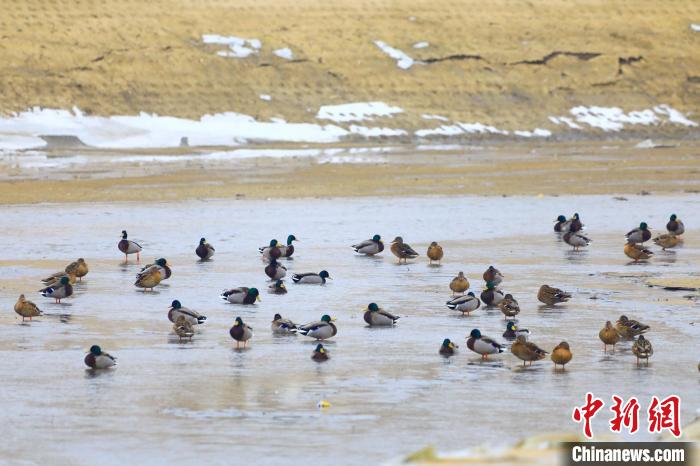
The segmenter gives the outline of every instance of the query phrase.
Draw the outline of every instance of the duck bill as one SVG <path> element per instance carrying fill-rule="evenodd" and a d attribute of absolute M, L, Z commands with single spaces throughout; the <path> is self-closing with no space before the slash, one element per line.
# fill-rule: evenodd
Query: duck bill
<path fill-rule="evenodd" d="M 261 301 L 261 297 L 259 295 L 256 297 L 256 301 L 260 302 Z"/>
<path fill-rule="evenodd" d="M 331 320 L 333 322 L 335 322 L 337 319 L 338 318 L 332 317 Z"/>

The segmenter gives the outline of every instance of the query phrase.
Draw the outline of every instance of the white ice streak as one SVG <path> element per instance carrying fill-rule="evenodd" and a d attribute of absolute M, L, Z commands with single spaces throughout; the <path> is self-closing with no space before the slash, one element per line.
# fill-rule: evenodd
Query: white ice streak
<path fill-rule="evenodd" d="M 696 24 L 692 23 L 690 25 L 690 29 L 695 32 L 700 32 L 700 24 Z"/>
<path fill-rule="evenodd" d="M 266 94 L 260 94 L 259 97 L 262 100 L 267 101 L 271 101 L 272 99 L 272 97 L 270 95 Z"/>
<path fill-rule="evenodd" d="M 374 44 L 378 47 L 391 58 L 397 61 L 397 66 L 400 68 L 405 70 L 410 68 L 415 62 L 413 58 L 412 58 L 404 52 L 398 49 L 394 48 L 390 46 L 384 42 L 379 40 L 375 40 Z"/>
<path fill-rule="evenodd" d="M 440 115 L 430 114 L 422 114 L 421 117 L 422 118 L 426 120 L 437 120 L 446 122 L 450 120 L 446 117 Z"/>
<path fill-rule="evenodd" d="M 212 34 L 206 34 L 202 36 L 203 43 L 208 44 L 225 45 L 229 47 L 229 50 L 218 51 L 217 55 L 224 57 L 241 58 L 245 58 L 253 54 L 257 54 L 259 49 L 261 48 L 261 42 L 257 39 L 248 39 L 231 36 L 224 36 Z"/>
<path fill-rule="evenodd" d="M 425 41 L 421 41 L 414 44 L 413 47 L 415 49 L 420 49 L 428 47 L 430 45 L 429 42 Z"/>
<path fill-rule="evenodd" d="M 516 136 L 529 138 L 536 137 L 549 137 L 552 135 L 551 131 L 544 129 L 539 128 L 535 128 L 533 131 L 529 131 L 517 130 L 513 132 Z"/>
<path fill-rule="evenodd" d="M 582 125 L 600 129 L 607 132 L 611 131 L 615 132 L 623 130 L 627 126 L 640 125 L 647 126 L 668 123 L 692 127 L 699 126 L 696 122 L 690 120 L 680 112 L 666 104 L 656 105 L 653 109 L 625 112 L 620 107 L 578 106 L 571 109 L 572 118 L 562 116 L 558 117 L 548 117 L 551 122 L 558 125 L 565 124 L 573 129 L 583 129 Z"/>
<path fill-rule="evenodd" d="M 292 60 L 293 58 L 293 53 L 291 49 L 289 48 L 281 48 L 273 51 L 273 54 L 281 58 L 288 60 Z"/>
<path fill-rule="evenodd" d="M 351 133 L 360 135 L 366 137 L 395 137 L 409 134 L 405 130 L 401 129 L 388 128 L 384 127 L 371 127 L 352 125 L 348 128 Z"/>
<path fill-rule="evenodd" d="M 324 119 L 336 122 L 346 122 L 371 120 L 375 117 L 390 117 L 394 114 L 404 112 L 402 108 L 388 105 L 379 101 L 373 102 L 362 102 L 323 106 L 319 110 L 316 116 L 317 119 Z"/>

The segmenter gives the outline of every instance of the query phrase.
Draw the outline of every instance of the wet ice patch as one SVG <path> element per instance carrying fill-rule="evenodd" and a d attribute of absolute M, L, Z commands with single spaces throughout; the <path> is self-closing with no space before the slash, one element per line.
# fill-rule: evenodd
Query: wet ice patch
<path fill-rule="evenodd" d="M 395 137 L 409 134 L 405 130 L 401 129 L 388 128 L 384 127 L 370 127 L 354 125 L 350 125 L 349 130 L 352 134 L 357 134 L 366 137 Z"/>
<path fill-rule="evenodd" d="M 385 102 L 363 102 L 323 106 L 319 110 L 316 116 L 317 119 L 322 119 L 331 120 L 335 122 L 346 122 L 371 120 L 375 117 L 390 117 L 395 114 L 404 112 L 403 108 L 387 105 Z"/>
<path fill-rule="evenodd" d="M 293 53 L 290 48 L 281 48 L 273 51 L 273 54 L 281 58 L 288 60 L 292 60 L 293 58 Z"/>
<path fill-rule="evenodd" d="M 206 34 L 201 37 L 204 44 L 227 45 L 229 50 L 218 51 L 217 55 L 224 57 L 239 58 L 245 58 L 253 54 L 257 54 L 262 45 L 259 39 L 248 39 L 231 36 L 224 36 L 212 34 Z"/>
<path fill-rule="evenodd" d="M 410 68 L 415 62 L 411 57 L 404 52 L 398 49 L 394 48 L 390 46 L 384 42 L 379 40 L 375 40 L 374 44 L 379 48 L 386 54 L 397 62 L 398 67 L 405 70 Z"/>

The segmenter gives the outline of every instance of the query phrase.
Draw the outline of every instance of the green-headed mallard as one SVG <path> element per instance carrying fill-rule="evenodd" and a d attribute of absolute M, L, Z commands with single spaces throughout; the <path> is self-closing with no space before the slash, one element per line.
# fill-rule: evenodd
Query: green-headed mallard
<path fill-rule="evenodd" d="M 491 338 L 487 336 L 482 335 L 479 329 L 474 329 L 470 332 L 470 336 L 467 340 L 467 347 L 472 351 L 482 356 L 482 359 L 488 359 L 488 355 L 501 353 L 504 351 L 504 347 Z"/>
<path fill-rule="evenodd" d="M 255 304 L 256 301 L 261 301 L 258 290 L 257 288 L 239 287 L 226 290 L 222 292 L 221 298 L 233 304 L 243 304 L 248 305 Z"/>
<path fill-rule="evenodd" d="M 400 264 L 402 259 L 406 264 L 408 259 L 414 259 L 420 255 L 409 245 L 403 241 L 402 237 L 398 236 L 391 242 L 391 251 L 399 260 Z"/>
<path fill-rule="evenodd" d="M 60 303 L 61 299 L 69 297 L 73 294 L 73 288 L 69 281 L 69 279 L 66 275 L 60 278 L 58 283 L 52 285 L 47 287 L 40 290 L 40 293 L 45 297 L 54 298 L 56 303 Z"/>
<path fill-rule="evenodd" d="M 500 271 L 493 266 L 489 266 L 487 270 L 483 274 L 483 278 L 486 283 L 490 282 L 494 285 L 497 286 L 502 282 L 504 277 Z"/>
<path fill-rule="evenodd" d="M 384 249 L 384 245 L 382 241 L 380 235 L 376 234 L 370 239 L 363 241 L 352 246 L 355 252 L 366 255 L 372 256 L 382 252 Z"/>
<path fill-rule="evenodd" d="M 607 352 L 607 346 L 611 344 L 613 348 L 612 350 L 614 353 L 615 346 L 620 340 L 620 335 L 613 325 L 612 325 L 611 321 L 607 321 L 604 328 L 600 330 L 599 335 L 600 340 L 604 343 L 604 352 Z"/>
<path fill-rule="evenodd" d="M 367 307 L 363 317 L 366 323 L 371 326 L 390 326 L 395 324 L 400 317 L 394 315 L 378 307 L 377 303 L 370 303 Z"/>
<path fill-rule="evenodd" d="M 487 282 L 486 287 L 482 292 L 480 296 L 482 301 L 488 306 L 496 306 L 504 299 L 504 294 L 501 290 L 497 289 L 493 282 Z"/>
<path fill-rule="evenodd" d="M 631 339 L 637 336 L 647 332 L 651 327 L 635 320 L 628 319 L 628 317 L 622 314 L 616 323 L 616 329 L 619 334 L 624 338 Z"/>
<path fill-rule="evenodd" d="M 274 282 L 270 284 L 268 288 L 269 288 L 270 292 L 274 293 L 275 294 L 286 294 L 287 290 L 286 285 L 285 285 L 283 280 L 279 279 Z"/>
<path fill-rule="evenodd" d="M 450 282 L 449 286 L 453 293 L 453 296 L 458 293 L 462 294 L 469 289 L 470 285 L 468 280 L 461 270 L 456 277 Z"/>
<path fill-rule="evenodd" d="M 172 274 L 172 270 L 168 261 L 164 258 L 160 258 L 156 260 L 155 259 L 154 263 L 146 265 L 141 269 L 141 272 L 145 272 L 148 269 L 152 267 L 158 267 L 160 270 L 161 280 L 165 280 L 170 278 Z"/>
<path fill-rule="evenodd" d="M 279 259 L 282 254 L 281 248 L 280 250 L 281 245 L 276 239 L 272 239 L 268 246 L 260 247 L 259 250 L 262 255 L 262 259 L 264 262 L 268 262 L 272 259 Z"/>
<path fill-rule="evenodd" d="M 640 244 L 631 243 L 627 242 L 624 246 L 623 250 L 626 256 L 634 260 L 635 263 L 641 260 L 647 260 L 652 257 L 654 253 L 650 250 L 644 247 Z"/>
<path fill-rule="evenodd" d="M 231 336 L 236 342 L 236 348 L 238 349 L 241 342 L 243 342 L 244 348 L 246 347 L 247 343 L 253 336 L 253 330 L 251 327 L 244 323 L 241 317 L 237 317 L 234 323 L 229 332 Z"/>
<path fill-rule="evenodd" d="M 213 256 L 215 252 L 215 248 L 207 242 L 205 238 L 202 237 L 195 251 L 196 255 L 203 261 L 209 260 Z"/>
<path fill-rule="evenodd" d="M 37 317 L 42 315 L 42 311 L 32 302 L 26 299 L 24 294 L 21 294 L 18 299 L 14 306 L 15 312 L 21 316 L 24 323 L 25 318 L 29 318 L 30 322 L 32 319 L 32 317 Z"/>
<path fill-rule="evenodd" d="M 288 319 L 284 319 L 279 313 L 275 314 L 272 322 L 271 323 L 271 329 L 273 333 L 278 334 L 292 334 L 297 332 L 298 325 Z"/>
<path fill-rule="evenodd" d="M 672 234 L 661 234 L 654 238 L 653 237 L 653 241 L 657 246 L 661 246 L 662 250 L 670 249 L 676 247 L 680 243 L 680 239 L 676 235 Z"/>
<path fill-rule="evenodd" d="M 173 300 L 170 307 L 168 311 L 168 318 L 171 322 L 175 323 L 178 318 L 182 316 L 192 325 L 203 324 L 207 320 L 206 316 L 201 315 L 196 311 L 182 306 L 181 302 L 178 300 Z"/>
<path fill-rule="evenodd" d="M 264 269 L 266 275 L 272 280 L 276 280 L 284 278 L 286 276 L 287 268 L 283 265 L 279 263 L 276 259 L 271 259 Z"/>
<path fill-rule="evenodd" d="M 540 348 L 534 343 L 527 341 L 523 335 L 519 335 L 511 347 L 511 351 L 515 356 L 523 361 L 523 367 L 527 361 L 531 364 L 531 362 L 543 359 L 548 353 Z"/>
<path fill-rule="evenodd" d="M 432 264 L 435 260 L 439 264 L 444 255 L 443 249 L 437 242 L 433 241 L 430 245 L 427 251 L 427 255 L 429 259 L 429 264 Z"/>
<path fill-rule="evenodd" d="M 82 281 L 82 277 L 86 275 L 89 271 L 88 265 L 83 258 L 80 258 L 66 266 L 65 271 L 68 274 L 77 277 L 79 281 Z"/>
<path fill-rule="evenodd" d="M 461 312 L 463 316 L 466 312 L 467 316 L 469 316 L 471 312 L 479 308 L 481 303 L 479 299 L 475 297 L 474 292 L 469 292 L 468 294 L 456 297 L 446 302 L 446 304 L 449 309 L 456 310 Z"/>
<path fill-rule="evenodd" d="M 288 235 L 286 245 L 281 245 L 280 247 L 281 257 L 290 257 L 294 254 L 295 250 L 293 243 L 295 241 L 300 241 L 292 234 Z"/>
<path fill-rule="evenodd" d="M 564 370 L 566 364 L 571 361 L 573 355 L 570 349 L 569 344 L 565 341 L 560 342 L 553 350 L 551 354 L 551 359 L 554 363 L 556 371 L 558 365 L 561 365 Z"/>
<path fill-rule="evenodd" d="M 569 224 L 568 224 L 565 216 L 563 215 L 559 215 L 555 221 L 554 227 L 554 231 L 557 233 L 561 233 L 568 232 L 568 230 Z M 566 229 L 564 229 L 565 224 L 566 225 Z"/>
<path fill-rule="evenodd" d="M 179 315 L 175 321 L 173 325 L 173 329 L 174 333 L 178 336 L 181 342 L 183 338 L 187 338 L 191 341 L 192 337 L 194 334 L 193 326 L 187 319 L 184 315 Z"/>
<path fill-rule="evenodd" d="M 671 234 L 678 236 L 682 235 L 684 232 L 684 225 L 682 221 L 675 215 L 677 214 L 671 214 L 669 221 L 666 225 L 667 231 Z"/>
<path fill-rule="evenodd" d="M 644 335 L 639 335 L 638 339 L 633 343 L 632 350 L 637 359 L 637 365 L 639 365 L 640 359 L 645 359 L 648 366 L 648 360 L 653 354 L 653 349 L 651 344 L 649 340 L 645 339 Z"/>
<path fill-rule="evenodd" d="M 567 302 L 571 298 L 571 294 L 567 293 L 562 290 L 557 288 L 551 287 L 545 284 L 541 286 L 538 292 L 537 297 L 539 301 L 545 304 L 550 306 L 555 305 L 559 303 Z"/>
<path fill-rule="evenodd" d="M 146 291 L 149 289 L 153 292 L 154 287 L 158 285 L 162 280 L 161 269 L 158 265 L 153 265 L 137 273 L 136 280 L 133 284 L 137 287 L 142 288 Z"/>
<path fill-rule="evenodd" d="M 85 364 L 92 369 L 105 369 L 116 365 L 116 358 L 102 351 L 99 345 L 93 345 L 88 353 L 84 359 Z"/>
<path fill-rule="evenodd" d="M 315 348 L 313 352 L 311 357 L 314 361 L 319 362 L 328 361 L 326 360 L 330 359 L 329 352 L 325 349 L 323 345 L 319 343 Z"/>
<path fill-rule="evenodd" d="M 588 246 L 590 244 L 591 240 L 582 234 L 578 232 L 572 232 L 570 231 L 563 235 L 563 241 L 572 246 L 574 250 L 579 250 L 579 248 Z"/>
<path fill-rule="evenodd" d="M 575 213 L 569 221 L 568 230 L 570 232 L 578 232 L 582 230 L 583 229 L 583 225 L 581 221 L 578 213 Z"/>
<path fill-rule="evenodd" d="M 520 311 L 519 305 L 516 299 L 510 294 L 505 294 L 505 295 L 498 305 L 499 308 L 504 315 L 504 319 L 516 317 L 515 316 L 521 312 Z"/>
<path fill-rule="evenodd" d="M 508 321 L 506 325 L 506 329 L 503 334 L 503 337 L 508 340 L 514 340 L 520 335 L 524 336 L 526 341 L 530 334 L 530 331 L 527 329 L 519 329 L 513 321 Z"/>
<path fill-rule="evenodd" d="M 293 274 L 292 279 L 294 283 L 301 284 L 325 284 L 327 279 L 332 279 L 329 274 L 326 270 L 322 270 L 321 272 L 317 273 L 311 273 Z"/>
<path fill-rule="evenodd" d="M 626 234 L 626 238 L 629 243 L 642 244 L 650 239 L 651 239 L 652 234 L 646 222 L 641 222 L 638 228 L 633 229 Z"/>
<path fill-rule="evenodd" d="M 141 261 L 140 260 L 140 252 L 142 251 L 142 247 L 137 243 L 133 241 L 127 239 L 128 237 L 126 230 L 123 230 L 121 239 L 118 243 L 118 248 L 125 256 L 125 262 L 128 262 L 128 254 L 137 254 L 137 262 Z"/>
<path fill-rule="evenodd" d="M 446 357 L 449 357 L 454 355 L 458 346 L 453 343 L 450 339 L 444 339 L 439 349 L 439 354 Z"/>
<path fill-rule="evenodd" d="M 317 340 L 325 340 L 337 335 L 337 327 L 333 324 L 332 319 L 329 315 L 323 315 L 320 321 L 309 323 L 298 327 L 298 332 L 303 335 L 308 336 Z"/>

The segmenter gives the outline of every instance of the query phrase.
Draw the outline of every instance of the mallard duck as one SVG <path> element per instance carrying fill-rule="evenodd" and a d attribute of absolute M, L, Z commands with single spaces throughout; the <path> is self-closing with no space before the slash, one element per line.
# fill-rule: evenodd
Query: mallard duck
<path fill-rule="evenodd" d="M 402 259 L 406 264 L 408 259 L 413 259 L 420 255 L 410 246 L 406 243 L 404 243 L 402 237 L 398 236 L 391 242 L 391 252 L 398 258 L 400 264 Z"/>
<path fill-rule="evenodd" d="M 626 234 L 627 241 L 630 243 L 640 243 L 642 244 L 650 239 L 651 239 L 652 234 L 648 227 L 647 223 L 641 222 L 638 228 L 633 229 Z"/>
<path fill-rule="evenodd" d="M 77 282 L 77 277 L 73 274 L 69 274 L 65 272 L 58 272 L 40 280 L 47 286 L 52 286 L 59 283 L 61 278 L 66 277 L 68 278 L 70 284 L 73 285 Z"/>
<path fill-rule="evenodd" d="M 449 286 L 453 293 L 453 296 L 458 293 L 462 294 L 469 289 L 470 285 L 468 280 L 461 270 L 456 277 L 451 281 Z"/>
<path fill-rule="evenodd" d="M 607 346 L 611 344 L 613 348 L 612 350 L 614 353 L 615 345 L 620 341 L 620 335 L 613 325 L 612 325 L 611 321 L 607 321 L 604 328 L 600 330 L 599 335 L 600 340 L 604 343 L 604 352 L 607 352 Z"/>
<path fill-rule="evenodd" d="M 527 341 L 523 335 L 519 335 L 511 347 L 511 351 L 515 356 L 523 361 L 523 367 L 527 361 L 531 366 L 531 362 L 543 359 L 548 353 L 540 348 L 534 343 Z"/>
<path fill-rule="evenodd" d="M 268 262 L 272 259 L 279 259 L 282 254 L 280 247 L 281 247 L 280 243 L 276 239 L 272 239 L 269 244 L 269 246 L 260 247 L 259 250 L 262 255 L 262 259 L 264 262 Z"/>
<path fill-rule="evenodd" d="M 446 357 L 449 357 L 454 355 L 458 346 L 453 343 L 450 339 L 444 339 L 439 349 L 439 354 Z"/>
<path fill-rule="evenodd" d="M 483 278 L 486 283 L 490 282 L 497 286 L 502 282 L 504 277 L 500 271 L 493 266 L 489 266 L 489 268 L 483 273 Z"/>
<path fill-rule="evenodd" d="M 320 321 L 309 323 L 298 327 L 298 332 L 303 335 L 308 336 L 317 340 L 325 340 L 337 335 L 337 328 L 329 315 L 323 315 Z"/>
<path fill-rule="evenodd" d="M 140 252 L 142 251 L 142 247 L 137 243 L 133 241 L 127 239 L 128 237 L 126 230 L 122 230 L 122 239 L 118 242 L 118 248 L 125 256 L 125 262 L 128 262 L 128 255 L 136 253 L 137 257 L 137 262 L 141 261 L 140 260 Z"/>
<path fill-rule="evenodd" d="M 672 214 L 669 221 L 666 226 L 668 233 L 678 236 L 682 235 L 684 232 L 684 225 L 681 220 L 677 218 L 676 214 Z"/>
<path fill-rule="evenodd" d="M 279 263 L 276 259 L 271 259 L 267 266 L 266 266 L 264 270 L 266 275 L 272 280 L 276 280 L 284 278 L 286 276 L 287 268 L 283 265 Z"/>
<path fill-rule="evenodd" d="M 321 362 L 326 361 L 330 359 L 329 352 L 325 349 L 323 345 L 319 343 L 315 348 L 312 354 L 311 359 L 317 362 Z"/>
<path fill-rule="evenodd" d="M 527 329 L 521 329 L 517 327 L 513 321 L 508 321 L 506 325 L 506 329 L 504 333 L 503 332 L 503 337 L 508 340 L 512 340 L 516 339 L 520 335 L 524 336 L 526 341 L 530 334 L 530 331 Z"/>
<path fill-rule="evenodd" d="M 136 277 L 136 281 L 133 284 L 137 287 L 142 288 L 146 291 L 150 290 L 153 291 L 154 287 L 158 285 L 162 281 L 161 269 L 158 265 L 153 265 L 139 272 Z"/>
<path fill-rule="evenodd" d="M 168 318 L 171 322 L 175 323 L 179 317 L 184 317 L 190 325 L 194 325 L 203 324 L 207 320 L 206 316 L 201 315 L 196 311 L 182 306 L 181 302 L 178 300 L 173 300 L 170 307 L 168 311 Z"/>
<path fill-rule="evenodd" d="M 366 323 L 371 326 L 390 326 L 395 324 L 400 317 L 394 315 L 378 307 L 377 303 L 370 303 L 367 307 L 363 317 Z"/>
<path fill-rule="evenodd" d="M 253 330 L 251 327 L 244 323 L 241 317 L 237 317 L 234 323 L 229 332 L 231 336 L 236 342 L 236 348 L 238 349 L 241 342 L 243 342 L 244 348 L 246 347 L 247 343 L 253 336 Z"/>
<path fill-rule="evenodd" d="M 506 294 L 498 305 L 500 310 L 504 315 L 504 319 L 516 317 L 515 316 L 521 312 L 520 311 L 519 305 L 516 299 L 510 294 Z"/>
<path fill-rule="evenodd" d="M 572 232 L 570 231 L 563 235 L 563 241 L 572 246 L 574 250 L 578 250 L 579 248 L 588 246 L 590 244 L 591 240 L 582 234 L 578 232 Z"/>
<path fill-rule="evenodd" d="M 271 324 L 271 329 L 273 333 L 278 334 L 287 334 L 296 333 L 298 325 L 288 319 L 284 319 L 281 315 L 277 313 L 274 316 L 273 320 Z"/>
<path fill-rule="evenodd" d="M 680 243 L 680 239 L 676 235 L 672 234 L 663 234 L 653 238 L 653 242 L 658 246 L 660 246 L 663 250 L 670 249 L 676 247 Z"/>
<path fill-rule="evenodd" d="M 59 282 L 53 285 L 47 287 L 40 290 L 40 293 L 45 297 L 54 298 L 56 303 L 60 303 L 62 298 L 70 297 L 73 293 L 73 286 L 69 283 L 69 279 L 66 275 L 60 278 Z"/>
<path fill-rule="evenodd" d="M 571 232 L 578 232 L 582 230 L 583 229 L 583 225 L 581 221 L 578 213 L 575 213 L 569 221 L 568 231 Z"/>
<path fill-rule="evenodd" d="M 558 365 L 562 365 L 562 368 L 565 369 L 565 365 L 570 362 L 573 356 L 568 343 L 566 341 L 562 341 L 561 343 L 554 348 L 551 354 L 551 359 L 554 363 L 556 371 Z"/>
<path fill-rule="evenodd" d="M 634 260 L 635 263 L 641 260 L 647 260 L 651 258 L 654 253 L 650 250 L 646 248 L 639 244 L 629 243 L 628 241 L 625 245 L 623 250 L 626 256 Z"/>
<path fill-rule="evenodd" d="M 616 329 L 619 334 L 623 337 L 628 339 L 632 339 L 637 336 L 647 332 L 650 328 L 650 326 L 641 323 L 635 320 L 628 319 L 628 317 L 622 314 L 616 323 Z"/>
<path fill-rule="evenodd" d="M 174 333 L 178 336 L 181 342 L 183 338 L 187 338 L 191 341 L 194 334 L 193 326 L 187 319 L 184 315 L 179 315 L 175 321 L 173 325 L 173 329 Z"/>
<path fill-rule="evenodd" d="M 154 263 L 144 266 L 141 270 L 142 273 L 148 269 L 152 267 L 158 267 L 160 270 L 161 280 L 165 280 L 170 278 L 172 274 L 172 271 L 168 262 L 165 258 L 158 258 Z"/>
<path fill-rule="evenodd" d="M 257 288 L 239 287 L 226 290 L 222 293 L 221 298 L 233 304 L 243 304 L 248 305 L 255 304 L 256 301 L 261 301 L 258 290 Z"/>
<path fill-rule="evenodd" d="M 640 335 L 637 340 L 633 343 L 632 350 L 637 359 L 637 365 L 639 365 L 640 359 L 645 359 L 648 366 L 648 360 L 653 354 L 653 348 L 649 340 L 645 339 L 644 335 Z"/>
<path fill-rule="evenodd" d="M 271 292 L 275 294 L 285 294 L 287 293 L 287 289 L 285 284 L 284 284 L 283 280 L 279 279 L 278 280 L 277 280 L 268 287 L 270 291 Z"/>
<path fill-rule="evenodd" d="M 475 297 L 474 292 L 469 292 L 468 294 L 456 297 L 445 303 L 449 309 L 456 310 L 461 312 L 463 316 L 466 312 L 467 316 L 469 316 L 471 312 L 479 308 L 481 303 L 479 299 Z"/>
<path fill-rule="evenodd" d="M 472 351 L 482 356 L 482 359 L 488 359 L 488 355 L 501 353 L 504 351 L 504 347 L 489 337 L 482 335 L 479 329 L 474 329 L 470 332 L 470 336 L 467 340 L 467 347 Z"/>
<path fill-rule="evenodd" d="M 325 284 L 327 279 L 332 279 L 329 274 L 326 270 L 323 270 L 319 273 L 311 273 L 293 274 L 292 279 L 294 283 L 303 284 Z"/>
<path fill-rule="evenodd" d="M 82 281 L 82 277 L 88 274 L 89 269 L 87 264 L 83 258 L 80 258 L 76 261 L 72 262 L 66 266 L 65 271 L 68 274 L 77 277 L 79 281 Z"/>
<path fill-rule="evenodd" d="M 568 232 L 569 223 L 567 223 L 566 217 L 563 215 L 559 215 L 555 221 L 554 227 L 554 231 L 558 233 Z M 565 224 L 566 228 L 564 229 Z"/>
<path fill-rule="evenodd" d="M 444 255 L 443 249 L 437 242 L 433 241 L 430 245 L 427 251 L 427 255 L 429 259 L 429 264 L 432 264 L 435 260 L 439 264 Z"/>
<path fill-rule="evenodd" d="M 500 290 L 496 289 L 494 282 L 487 282 L 486 287 L 482 292 L 480 296 L 482 301 L 488 306 L 496 306 L 502 301 L 504 297 L 504 293 Z"/>
<path fill-rule="evenodd" d="M 571 298 L 571 294 L 567 293 L 562 290 L 557 288 L 551 287 L 545 284 L 541 286 L 538 292 L 537 297 L 539 301 L 545 304 L 550 306 L 555 305 L 559 303 L 567 302 Z"/>
<path fill-rule="evenodd" d="M 292 243 L 295 241 L 300 241 L 293 234 L 289 234 L 287 238 L 286 246 L 282 244 L 280 247 L 281 257 L 291 257 L 295 251 L 294 245 Z"/>
<path fill-rule="evenodd" d="M 203 261 L 209 260 L 214 255 L 215 251 L 214 247 L 207 242 L 205 238 L 201 238 L 198 246 L 195 251 L 196 255 Z"/>
<path fill-rule="evenodd" d="M 21 294 L 18 299 L 14 306 L 15 312 L 21 316 L 24 323 L 26 317 L 31 321 L 33 317 L 37 317 L 42 315 L 42 311 L 32 302 L 26 299 L 24 294 Z"/>
<path fill-rule="evenodd" d="M 382 241 L 380 235 L 376 234 L 370 239 L 363 241 L 352 246 L 356 253 L 358 253 L 371 256 L 379 253 L 384 250 L 384 245 Z"/>
<path fill-rule="evenodd" d="M 84 360 L 85 364 L 92 369 L 105 369 L 116 365 L 116 358 L 106 353 L 102 352 L 101 348 L 97 345 L 93 345 L 90 349 Z"/>

